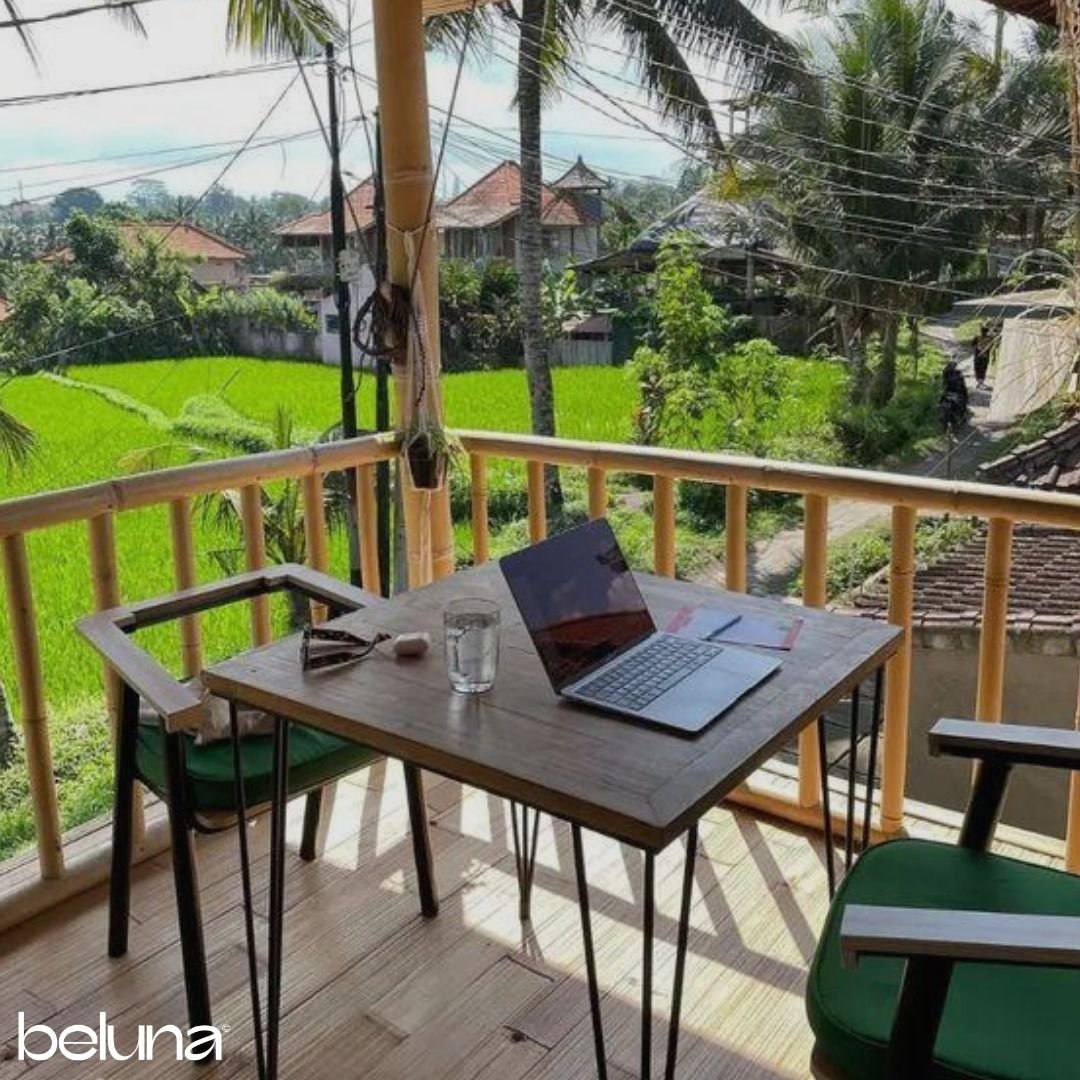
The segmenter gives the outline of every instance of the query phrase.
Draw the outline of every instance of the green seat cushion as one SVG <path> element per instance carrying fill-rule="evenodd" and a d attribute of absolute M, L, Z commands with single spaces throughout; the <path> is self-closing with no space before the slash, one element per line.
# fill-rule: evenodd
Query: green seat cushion
<path fill-rule="evenodd" d="M 289 792 L 295 794 L 315 788 L 350 773 L 381 756 L 371 748 L 292 722 L 289 731 Z M 219 741 L 200 746 L 196 744 L 193 736 L 185 735 L 186 768 L 189 780 L 189 795 L 193 812 L 230 811 L 236 809 L 232 740 Z M 247 735 L 241 740 L 246 803 L 250 808 L 270 801 L 272 782 L 272 735 Z M 164 735 L 159 723 L 140 723 L 138 727 L 137 768 L 142 778 L 160 795 L 167 790 Z"/>
<path fill-rule="evenodd" d="M 834 1067 L 853 1080 L 866 1080 L 883 1075 L 886 1051 L 903 971 L 903 959 L 866 957 L 852 970 L 842 966 L 839 935 L 843 912 L 848 903 L 1033 914 L 1080 915 L 1080 877 L 1004 857 L 921 840 L 897 840 L 870 849 L 857 863 L 839 889 L 826 922 L 809 977 L 806 1010 L 819 1047 Z M 961 963 L 955 967 L 936 1048 L 937 1077 L 969 1080 L 974 1077 L 1002 1080 L 1049 1080 L 1080 1076 L 1080 971 Z"/>

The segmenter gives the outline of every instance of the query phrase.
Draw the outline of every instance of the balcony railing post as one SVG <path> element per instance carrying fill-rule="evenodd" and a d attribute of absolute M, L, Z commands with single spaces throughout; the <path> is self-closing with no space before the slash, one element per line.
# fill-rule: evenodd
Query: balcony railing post
<path fill-rule="evenodd" d="M 432 576 L 436 581 L 445 578 L 455 573 L 455 545 L 449 493 L 449 478 L 443 487 L 431 493 L 430 507 L 431 521 L 430 529 L 432 552 Z"/>
<path fill-rule="evenodd" d="M 675 480 L 670 476 L 658 474 L 654 478 L 653 507 L 654 521 L 654 568 L 657 575 L 674 578 L 676 569 Z"/>
<path fill-rule="evenodd" d="M 246 567 L 248 571 L 262 570 L 266 565 L 266 551 L 261 486 L 257 483 L 244 486 L 241 490 L 241 507 L 245 547 Z M 268 643 L 272 639 L 269 599 L 265 594 L 250 600 L 252 637 L 253 643 L 257 646 Z"/>
<path fill-rule="evenodd" d="M 471 513 L 474 563 L 479 566 L 487 562 L 490 555 L 490 539 L 488 509 L 488 473 L 486 456 L 471 453 L 470 458 L 471 492 Z"/>
<path fill-rule="evenodd" d="M 328 568 L 329 562 L 325 514 L 324 479 L 321 473 L 313 473 L 304 477 L 302 481 L 305 544 L 306 563 L 313 569 L 324 573 Z M 310 608 L 312 623 L 319 623 L 325 621 L 327 614 L 326 605 L 312 601 Z"/>
<path fill-rule="evenodd" d="M 175 585 L 177 589 L 188 589 L 197 585 L 197 575 L 191 501 L 190 497 L 179 497 L 169 502 Z M 196 614 L 182 617 L 179 626 L 183 672 L 186 677 L 192 678 L 202 670 L 202 647 L 200 621 Z"/>
<path fill-rule="evenodd" d="M 95 609 L 101 611 L 117 607 L 121 601 L 117 568 L 114 514 L 107 512 L 88 519 L 88 532 L 91 574 Z M 114 742 L 118 738 L 122 689 L 119 679 L 106 663 L 104 670 L 104 685 L 107 716 Z M 132 839 L 135 848 L 141 846 L 146 831 L 142 787 L 136 784 L 132 793 L 133 806 Z"/>
<path fill-rule="evenodd" d="M 984 577 L 984 589 L 978 660 L 978 677 L 975 713 L 977 719 L 992 722 L 999 722 L 1002 718 L 1007 636 L 1008 602 L 1013 530 L 1013 521 L 1001 518 L 991 518 L 988 527 Z"/>
<path fill-rule="evenodd" d="M 827 593 L 828 499 L 822 495 L 809 492 L 805 497 L 804 512 L 803 604 L 812 607 L 825 607 Z M 798 748 L 799 776 L 799 804 L 805 808 L 817 805 L 821 797 L 822 778 L 819 758 L 816 726 L 811 725 L 800 733 Z"/>
<path fill-rule="evenodd" d="M 604 468 L 596 466 L 589 466 L 587 470 L 588 504 L 588 513 L 590 520 L 595 520 L 606 516 L 607 506 L 607 500 L 606 481 L 607 473 Z"/>
<path fill-rule="evenodd" d="M 547 535 L 546 493 L 543 460 L 528 460 L 527 467 L 529 531 L 530 543 L 537 543 L 545 539 Z"/>
<path fill-rule="evenodd" d="M 357 466 L 356 473 L 358 500 L 358 521 L 361 573 L 364 588 L 375 594 L 381 594 L 382 585 L 378 547 L 378 510 L 376 486 L 376 469 L 373 464 L 368 463 Z"/>
<path fill-rule="evenodd" d="M 891 547 L 888 618 L 890 623 L 902 627 L 905 633 L 900 649 L 888 663 L 886 671 L 884 738 L 882 765 L 880 826 L 883 833 L 896 832 L 902 827 L 906 773 L 912 654 L 912 634 L 914 601 L 915 545 L 917 513 L 913 507 L 895 506 L 892 513 Z"/>
<path fill-rule="evenodd" d="M 732 484 L 726 488 L 725 507 L 725 583 L 728 590 L 739 592 L 746 592 L 748 586 L 747 565 L 747 520 L 748 490 L 744 485 Z"/>
<path fill-rule="evenodd" d="M 31 581 L 25 539 L 20 532 L 3 537 L 3 554 L 8 606 L 30 790 L 35 821 L 40 872 L 43 879 L 59 879 L 64 869 L 60 824 L 47 719 L 45 693 Z"/>

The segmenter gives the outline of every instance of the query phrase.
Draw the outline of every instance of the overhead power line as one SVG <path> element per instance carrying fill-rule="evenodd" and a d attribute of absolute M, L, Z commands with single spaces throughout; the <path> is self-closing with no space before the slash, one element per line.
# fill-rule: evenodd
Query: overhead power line
<path fill-rule="evenodd" d="M 132 9 L 150 3 L 158 2 L 158 0 L 118 0 L 113 3 L 96 3 L 41 15 L 0 20 L 0 29 L 19 29 L 39 24 L 95 13 L 104 12 L 116 14 L 124 9 Z"/>

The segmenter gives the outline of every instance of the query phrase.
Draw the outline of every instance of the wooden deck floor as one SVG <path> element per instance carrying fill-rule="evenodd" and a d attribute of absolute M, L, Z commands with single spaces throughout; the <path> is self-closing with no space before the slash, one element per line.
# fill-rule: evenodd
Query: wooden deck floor
<path fill-rule="evenodd" d="M 400 765 L 382 763 L 339 785 L 325 853 L 315 864 L 288 860 L 282 1076 L 316 1080 L 583 1080 L 595 1076 L 569 830 L 543 819 L 531 928 L 519 924 L 509 817 L 504 802 L 432 776 L 427 789 L 443 910 L 434 922 L 419 917 Z M 136 868 L 130 953 L 120 961 L 105 957 L 106 896 L 99 888 L 0 938 L 0 1079 L 189 1077 L 207 1080 L 255 1076 L 235 833 L 199 840 L 199 863 L 215 1022 L 225 1028 L 223 1063 L 209 1068 L 169 1061 L 77 1064 L 59 1060 L 30 1065 L 14 1060 L 18 1012 L 30 1023 L 98 1025 L 99 1012 L 107 1012 L 121 1050 L 133 1045 L 138 1024 L 186 1023 L 168 854 Z M 822 847 L 804 834 L 746 814 L 718 808 L 703 822 L 693 901 L 680 1074 L 681 1078 L 806 1077 L 811 1041 L 803 1013 L 802 985 L 828 901 Z M 636 852 L 591 836 L 586 843 L 612 1080 L 637 1077 L 641 858 Z M 675 846 L 657 861 L 657 1048 L 670 984 L 682 852 Z M 252 826 L 258 896 L 264 895 L 267 861 L 265 822 Z"/>

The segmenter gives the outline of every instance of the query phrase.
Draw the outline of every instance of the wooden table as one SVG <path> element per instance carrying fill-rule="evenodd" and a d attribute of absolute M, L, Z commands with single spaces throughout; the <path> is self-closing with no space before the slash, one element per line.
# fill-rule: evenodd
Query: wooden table
<path fill-rule="evenodd" d="M 650 1077 L 655 854 L 685 834 L 687 847 L 665 1076 L 674 1077 L 698 820 L 805 727 L 875 674 L 899 648 L 903 631 L 879 622 L 799 608 L 806 625 L 779 671 L 694 739 L 608 716 L 559 699 L 552 690 L 497 565 L 488 564 L 337 620 L 335 624 L 354 631 L 429 631 L 434 645 L 424 660 L 396 660 L 382 653 L 346 668 L 303 673 L 295 636 L 218 663 L 203 675 L 210 690 L 230 701 L 260 708 L 275 716 L 279 766 L 271 836 L 283 845 L 285 744 L 290 720 L 364 743 L 388 755 L 511 800 L 523 911 L 527 915 L 538 813 L 545 812 L 571 823 L 599 1077 L 607 1076 L 581 832 L 584 827 L 639 847 L 645 854 L 643 899 L 642 1080 Z M 446 681 L 441 614 L 448 602 L 465 596 L 495 599 L 502 608 L 501 656 L 496 687 L 484 696 L 468 697 L 454 693 Z M 718 604 L 744 614 L 778 614 L 778 601 L 727 593 L 687 583 L 638 574 L 639 584 L 657 624 L 662 627 L 686 603 Z M 280 998 L 280 944 L 283 880 L 271 874 L 271 955 L 268 1039 L 276 1043 L 275 997 Z M 824 787 L 826 821 L 831 825 Z"/>

